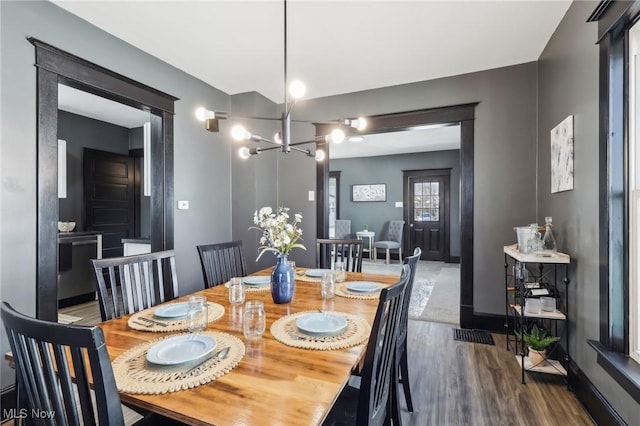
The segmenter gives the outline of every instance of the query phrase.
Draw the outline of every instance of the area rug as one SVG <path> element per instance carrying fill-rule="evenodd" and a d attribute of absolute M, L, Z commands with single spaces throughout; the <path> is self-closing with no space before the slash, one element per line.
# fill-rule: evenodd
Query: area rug
<path fill-rule="evenodd" d="M 64 324 L 72 324 L 82 320 L 82 318 L 76 316 L 58 313 L 58 322 Z"/>
<path fill-rule="evenodd" d="M 420 315 L 415 319 L 427 321 L 452 324 L 456 325 L 459 324 L 460 286 L 460 271 L 458 265 L 455 267 L 443 267 L 435 279 L 433 288 L 425 306 Z"/>
<path fill-rule="evenodd" d="M 458 324 L 459 320 L 459 265 L 440 262 L 426 261 L 419 261 L 417 266 L 415 279 L 409 307 L 409 318 L 415 320 L 442 322 L 453 324 Z M 362 271 L 366 273 L 390 274 L 399 276 L 402 270 L 402 264 L 395 262 L 390 263 L 363 261 Z M 431 312 L 436 310 L 445 312 L 444 318 L 434 318 Z M 435 288 L 438 288 L 438 293 L 444 293 L 439 296 L 437 295 L 435 302 L 431 301 Z M 448 294 L 457 289 L 457 294 Z"/>

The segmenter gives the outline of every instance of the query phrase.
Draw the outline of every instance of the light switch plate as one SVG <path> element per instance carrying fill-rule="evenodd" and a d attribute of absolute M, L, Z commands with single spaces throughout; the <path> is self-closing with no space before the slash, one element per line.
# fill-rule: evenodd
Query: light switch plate
<path fill-rule="evenodd" d="M 189 208 L 189 201 L 185 200 L 179 200 L 178 203 L 178 209 L 181 210 L 188 210 Z"/>
<path fill-rule="evenodd" d="M 308 200 L 310 201 L 314 201 L 315 199 L 315 192 L 312 190 L 308 192 Z"/>
<path fill-rule="evenodd" d="M 395 207 L 398 208 L 402 208 L 403 206 L 403 202 L 399 201 L 401 202 L 395 202 Z"/>

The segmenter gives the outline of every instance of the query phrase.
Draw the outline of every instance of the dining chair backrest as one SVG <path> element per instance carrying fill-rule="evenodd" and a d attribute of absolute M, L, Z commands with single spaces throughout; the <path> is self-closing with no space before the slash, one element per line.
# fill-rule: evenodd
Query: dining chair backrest
<path fill-rule="evenodd" d="M 130 256 L 91 260 L 96 275 L 99 305 L 102 321 L 141 311 L 174 298 L 178 297 L 178 285 L 175 260 L 175 254 L 173 250 Z"/>
<path fill-rule="evenodd" d="M 397 408 L 397 371 L 396 348 L 398 331 L 400 327 L 404 297 L 404 293 L 410 277 L 409 267 L 404 265 L 400 280 L 395 284 L 381 290 L 378 305 L 367 346 L 361 377 L 361 382 L 358 403 L 357 424 L 376 425 L 387 424 L 386 417 L 398 419 L 399 415 Z"/>
<path fill-rule="evenodd" d="M 247 267 L 241 240 L 228 242 L 197 246 L 198 251 L 203 273 L 205 288 L 210 288 L 227 282 L 234 277 L 243 277 L 247 275 Z"/>
<path fill-rule="evenodd" d="M 409 307 L 418 264 L 422 252 L 420 247 L 415 247 L 413 256 L 407 256 L 403 262 L 409 269 L 409 279 L 405 290 L 402 310 L 400 327 L 398 333 L 398 338 L 396 355 L 399 366 L 399 372 L 402 378 L 402 383 L 405 397 L 407 404 L 408 411 L 413 412 L 413 404 L 409 382 L 408 361 L 407 345 L 408 335 L 408 327 Z"/>
<path fill-rule="evenodd" d="M 404 259 L 403 263 L 409 267 L 409 274 L 410 274 L 404 297 L 401 326 L 399 336 L 401 340 L 406 338 L 408 321 L 409 305 L 413 286 L 415 279 L 416 271 L 422 252 L 420 247 L 415 247 L 413 256 L 408 256 Z"/>
<path fill-rule="evenodd" d="M 345 270 L 352 272 L 361 272 L 362 268 L 363 241 L 356 239 L 317 239 L 316 256 L 316 267 L 329 270 L 336 261 L 342 261 L 345 265 Z"/>
<path fill-rule="evenodd" d="M 109 355 L 106 348 L 103 332 L 99 327 L 74 326 L 39 320 L 19 313 L 6 302 L 1 302 L 1 315 L 10 345 L 16 369 L 18 401 L 18 408 L 27 410 L 29 414 L 35 412 L 43 414 L 42 418 L 30 416 L 31 424 L 54 425 L 124 425 L 123 413 Z"/>

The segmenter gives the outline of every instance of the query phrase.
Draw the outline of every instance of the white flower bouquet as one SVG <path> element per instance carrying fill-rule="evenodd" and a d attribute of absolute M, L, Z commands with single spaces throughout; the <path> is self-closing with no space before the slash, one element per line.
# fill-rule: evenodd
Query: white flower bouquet
<path fill-rule="evenodd" d="M 299 227 L 302 221 L 302 214 L 296 213 L 291 221 L 288 207 L 279 207 L 275 213 L 271 207 L 264 207 L 254 213 L 254 225 L 248 229 L 256 229 L 261 231 L 262 235 L 260 239 L 260 253 L 256 260 L 258 260 L 265 252 L 270 251 L 279 256 L 288 256 L 289 252 L 294 248 L 307 249 L 301 244 L 297 242 L 301 240 L 302 231 Z"/>

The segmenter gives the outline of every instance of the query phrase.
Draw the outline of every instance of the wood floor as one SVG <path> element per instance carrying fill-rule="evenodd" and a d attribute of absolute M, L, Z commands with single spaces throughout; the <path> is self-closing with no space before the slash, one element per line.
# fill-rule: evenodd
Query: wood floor
<path fill-rule="evenodd" d="M 560 378 L 548 375 L 528 374 L 526 385 L 520 382 L 520 368 L 513 354 L 505 349 L 505 335 L 493 334 L 495 346 L 457 341 L 453 340 L 453 325 L 420 321 L 409 321 L 408 341 L 410 377 L 415 413 L 406 412 L 403 395 L 399 395 L 403 408 L 402 419 L 404 425 L 422 426 L 431 425 L 438 426 L 471 425 L 475 426 L 516 425 L 548 426 L 593 425 L 591 419 Z"/>
<path fill-rule="evenodd" d="M 510 425 L 519 426 L 594 425 L 588 415 L 566 386 L 561 378 L 555 376 L 527 373 L 527 384 L 520 383 L 520 367 L 512 353 L 505 350 L 505 335 L 493 334 L 495 346 L 457 341 L 453 340 L 453 325 L 411 320 L 409 324 L 409 357 L 410 379 L 414 404 L 414 413 L 408 413 L 401 393 L 402 416 L 403 424 L 411 426 L 481 426 Z M 81 323 L 99 322 L 99 314 L 95 301 L 72 308 L 66 308 L 60 312 L 82 317 Z"/>

